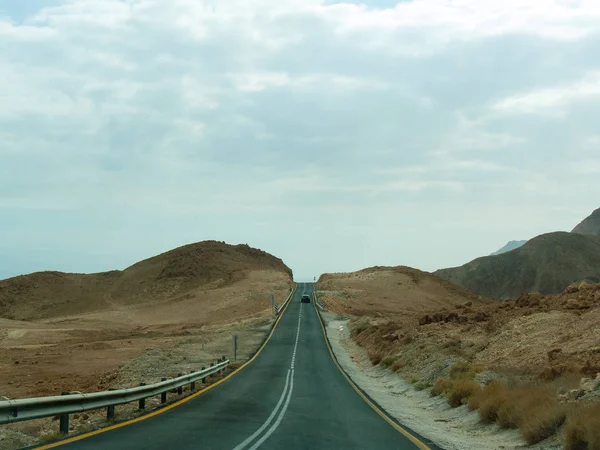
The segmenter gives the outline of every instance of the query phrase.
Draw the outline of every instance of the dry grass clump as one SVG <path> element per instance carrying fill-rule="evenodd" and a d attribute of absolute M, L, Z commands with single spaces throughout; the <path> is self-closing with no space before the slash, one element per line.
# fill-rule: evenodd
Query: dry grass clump
<path fill-rule="evenodd" d="M 357 336 L 372 327 L 368 319 L 369 318 L 361 317 L 361 318 L 351 321 L 350 326 L 350 336 L 353 338 Z"/>
<path fill-rule="evenodd" d="M 378 365 L 382 360 L 383 357 L 381 353 L 379 352 L 369 352 L 369 354 L 368 355 L 371 362 L 374 366 Z"/>
<path fill-rule="evenodd" d="M 380 363 L 381 366 L 385 368 L 387 368 L 391 367 L 396 360 L 396 357 L 392 356 L 388 356 L 388 357 L 382 359 Z"/>
<path fill-rule="evenodd" d="M 447 392 L 450 388 L 452 384 L 453 383 L 449 380 L 445 378 L 440 378 L 435 381 L 435 382 L 433 387 L 431 391 L 431 395 L 434 396 L 438 396 Z"/>
<path fill-rule="evenodd" d="M 396 372 L 405 366 L 404 362 L 399 360 L 396 360 L 396 362 L 395 360 L 391 366 L 391 370 L 394 372 Z"/>
<path fill-rule="evenodd" d="M 448 402 L 452 407 L 458 407 L 464 404 L 466 404 L 471 397 L 478 394 L 481 389 L 480 385 L 476 382 L 471 380 L 457 380 L 451 384 L 446 394 Z"/>
<path fill-rule="evenodd" d="M 578 409 L 569 416 L 564 429 L 564 446 L 566 450 L 600 450 L 600 402 L 596 404 Z"/>
<path fill-rule="evenodd" d="M 547 387 L 533 386 L 524 386 L 512 388 L 501 382 L 492 382 L 481 390 L 473 395 L 468 401 L 471 408 L 477 409 L 482 420 L 489 423 L 497 423 L 506 428 L 518 428 L 528 444 L 534 444 L 555 434 L 565 421 L 566 415 L 565 407 L 559 403 L 554 394 Z"/>

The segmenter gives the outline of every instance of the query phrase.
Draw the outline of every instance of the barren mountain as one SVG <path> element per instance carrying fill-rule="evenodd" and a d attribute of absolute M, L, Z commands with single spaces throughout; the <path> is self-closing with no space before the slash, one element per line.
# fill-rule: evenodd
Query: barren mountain
<path fill-rule="evenodd" d="M 531 240 L 518 249 L 503 254 L 478 258 L 460 267 L 439 270 L 434 273 L 439 277 L 460 285 L 478 294 L 500 299 L 515 298 L 524 293 L 535 292 L 546 294 L 559 293 L 571 284 L 579 281 L 600 282 L 600 237 L 583 235 L 575 233 L 556 232 L 542 235 Z"/>
<path fill-rule="evenodd" d="M 589 235 L 593 235 L 600 236 L 600 208 L 597 208 L 591 215 L 585 219 L 572 230 L 573 233 L 577 233 Z"/>
<path fill-rule="evenodd" d="M 137 263 L 124 270 L 93 274 L 76 274 L 56 272 L 41 272 L 0 280 L 0 317 L 18 320 L 28 320 L 94 312 L 121 307 L 201 296 L 203 291 L 227 286 L 244 279 L 252 271 L 273 271 L 283 273 L 291 280 L 291 270 L 280 260 L 265 252 L 243 245 L 233 246 L 214 241 L 206 241 L 180 247 Z"/>

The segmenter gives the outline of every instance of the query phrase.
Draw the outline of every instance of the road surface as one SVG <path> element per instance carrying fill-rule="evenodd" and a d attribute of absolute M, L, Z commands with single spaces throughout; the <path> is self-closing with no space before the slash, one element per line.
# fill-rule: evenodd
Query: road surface
<path fill-rule="evenodd" d="M 66 450 L 136 449 L 153 450 L 176 449 L 186 450 L 217 449 L 239 450 L 270 449 L 399 449 L 404 450 L 420 448 L 364 401 L 345 378 L 334 362 L 325 341 L 322 327 L 313 304 L 300 303 L 302 293 L 312 293 L 312 284 L 299 284 L 295 294 L 280 320 L 269 342 L 253 362 L 231 378 L 193 399 L 157 416 L 59 446 Z"/>

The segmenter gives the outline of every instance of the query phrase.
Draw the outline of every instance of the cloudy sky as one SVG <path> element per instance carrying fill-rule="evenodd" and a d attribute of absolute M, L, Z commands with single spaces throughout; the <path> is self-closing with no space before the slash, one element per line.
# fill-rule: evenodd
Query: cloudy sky
<path fill-rule="evenodd" d="M 284 259 L 300 280 L 329 271 L 349 271 L 373 265 L 408 265 L 428 270 L 457 265 L 496 250 L 512 239 L 526 239 L 547 231 L 569 230 L 600 205 L 600 4 L 599 0 L 372 0 L 338 3 L 334 0 L 0 0 L 0 278 L 43 269 L 88 272 L 127 267 L 135 261 L 186 243 L 212 238 L 259 247 Z"/>

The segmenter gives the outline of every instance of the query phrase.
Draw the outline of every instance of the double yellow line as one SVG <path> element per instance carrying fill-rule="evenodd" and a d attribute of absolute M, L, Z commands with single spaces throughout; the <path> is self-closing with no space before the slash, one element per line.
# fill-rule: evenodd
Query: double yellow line
<path fill-rule="evenodd" d="M 279 314 L 267 338 L 252 358 L 228 375 L 220 380 L 189 396 L 170 405 L 140 417 L 87 433 L 36 448 L 36 450 L 43 450 L 55 448 L 64 445 L 84 439 L 109 431 L 151 418 L 170 410 L 203 394 L 229 379 L 253 362 L 263 350 L 271 338 L 278 324 L 296 292 L 297 285 L 295 285 L 292 292 L 291 297 L 284 309 Z"/>

